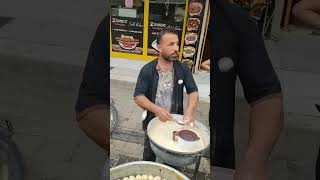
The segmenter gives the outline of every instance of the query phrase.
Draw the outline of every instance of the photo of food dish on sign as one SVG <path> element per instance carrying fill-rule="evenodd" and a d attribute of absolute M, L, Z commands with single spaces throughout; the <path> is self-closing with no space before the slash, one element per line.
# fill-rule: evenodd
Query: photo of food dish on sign
<path fill-rule="evenodd" d="M 202 12 L 203 8 L 203 4 L 202 4 L 198 2 L 191 2 L 189 6 L 189 10 L 188 8 L 189 14 L 191 16 L 200 16 L 203 11 Z"/>
<path fill-rule="evenodd" d="M 191 32 L 187 32 L 185 36 L 185 44 L 188 45 L 192 45 L 196 43 L 198 39 L 198 34 L 196 33 Z"/>
<path fill-rule="evenodd" d="M 197 56 L 197 52 L 199 45 L 200 34 L 202 30 L 202 24 L 204 12 L 204 9 L 206 1 L 204 0 L 200 0 L 196 1 L 194 0 L 189 2 L 188 9 L 188 15 L 186 25 L 186 29 L 184 37 L 184 44 L 182 56 L 182 62 L 188 66 L 190 70 L 193 70 L 194 68 Z"/>
<path fill-rule="evenodd" d="M 112 51 L 117 52 L 123 52 L 128 53 L 137 54 L 141 55 L 143 52 L 143 23 L 141 19 L 133 18 L 117 17 L 113 17 L 112 20 Z"/>
<path fill-rule="evenodd" d="M 130 50 L 135 49 L 138 44 L 140 43 L 139 40 L 140 39 L 136 39 L 132 36 L 121 35 L 121 37 L 116 37 L 116 39 L 118 42 L 120 47 L 126 50 Z"/>
<path fill-rule="evenodd" d="M 199 30 L 200 20 L 199 18 L 188 18 L 187 23 L 187 30 L 190 31 L 197 31 Z"/>

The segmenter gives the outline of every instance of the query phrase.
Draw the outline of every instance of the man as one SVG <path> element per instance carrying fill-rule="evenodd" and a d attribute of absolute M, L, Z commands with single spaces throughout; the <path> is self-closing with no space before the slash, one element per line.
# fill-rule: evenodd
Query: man
<path fill-rule="evenodd" d="M 264 42 L 254 21 L 249 16 L 247 12 L 223 0 L 218 0 L 211 2 L 211 14 L 210 33 L 212 45 L 211 80 L 211 88 L 210 126 L 211 132 L 216 132 L 216 142 L 212 146 L 215 151 L 211 151 L 211 166 L 216 166 L 233 169 L 235 168 L 234 129 L 235 93 L 235 82 L 238 75 L 243 87 L 245 97 L 251 108 L 250 113 L 250 118 L 249 139 L 244 156 L 237 167 L 234 177 L 235 180 L 249 179 L 256 180 L 267 180 L 267 175 L 266 168 L 268 159 L 283 127 L 283 101 L 280 84 L 271 63 L 264 45 Z"/>
<path fill-rule="evenodd" d="M 179 41 L 177 33 L 170 29 L 164 29 L 159 33 L 158 42 L 159 57 L 156 59 L 148 63 L 142 68 L 138 77 L 134 94 L 134 100 L 137 105 L 148 111 L 146 119 L 143 122 L 143 130 L 146 131 L 148 123 L 156 116 L 162 121 L 171 120 L 171 113 L 180 114 L 184 114 L 184 119 L 187 123 L 191 123 L 193 121 L 192 116 L 198 104 L 198 89 L 193 78 L 192 73 L 187 66 L 182 63 L 178 60 L 179 52 Z M 151 148 L 147 134 L 145 136 L 143 160 L 148 161 L 155 161 L 156 157 Z M 185 114 L 183 111 L 183 88 L 185 87 L 188 94 L 188 104 Z"/>
<path fill-rule="evenodd" d="M 104 18 L 97 29 L 95 36 L 90 47 L 89 53 L 87 59 L 86 65 L 83 74 L 83 79 L 80 86 L 78 98 L 76 104 L 76 117 L 79 123 L 79 127 L 84 131 L 87 136 L 91 139 L 104 150 L 106 151 L 107 156 L 109 156 L 109 118 L 109 100 L 110 94 L 109 81 L 109 60 L 110 56 L 109 51 L 109 35 L 107 34 L 109 25 L 110 25 L 109 16 Z M 109 172 L 107 169 L 107 163 L 110 161 L 106 160 L 106 165 L 103 171 L 104 173 Z M 105 174 L 103 179 L 106 179 L 107 175 Z"/>

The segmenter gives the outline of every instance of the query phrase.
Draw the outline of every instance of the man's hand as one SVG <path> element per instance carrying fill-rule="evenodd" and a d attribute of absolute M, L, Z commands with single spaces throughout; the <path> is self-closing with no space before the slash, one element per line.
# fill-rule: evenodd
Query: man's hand
<path fill-rule="evenodd" d="M 186 122 L 186 124 L 188 124 L 192 125 L 193 121 L 192 115 L 188 114 L 185 114 L 183 118 L 184 122 Z"/>
<path fill-rule="evenodd" d="M 168 120 L 171 120 L 172 119 L 172 115 L 163 108 L 159 108 L 159 109 L 155 114 L 159 119 L 159 120 L 164 122 Z"/>

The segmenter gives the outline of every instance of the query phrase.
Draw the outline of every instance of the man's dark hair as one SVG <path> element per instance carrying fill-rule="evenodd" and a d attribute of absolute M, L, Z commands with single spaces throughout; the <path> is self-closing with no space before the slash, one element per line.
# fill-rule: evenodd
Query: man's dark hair
<path fill-rule="evenodd" d="M 163 28 L 159 33 L 157 38 L 157 42 L 159 45 L 161 41 L 163 36 L 166 34 L 170 33 L 171 34 L 176 34 L 178 36 L 177 30 L 176 32 L 173 28 Z"/>

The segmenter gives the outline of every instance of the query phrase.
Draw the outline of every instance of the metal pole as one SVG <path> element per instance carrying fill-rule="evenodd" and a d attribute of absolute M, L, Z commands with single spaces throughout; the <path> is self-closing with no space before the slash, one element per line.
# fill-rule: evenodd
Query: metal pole
<path fill-rule="evenodd" d="M 191 179 L 196 180 L 197 180 L 197 177 L 200 164 L 201 160 L 201 155 L 197 157 L 196 165 L 195 168 L 193 176 L 193 178 Z"/>

